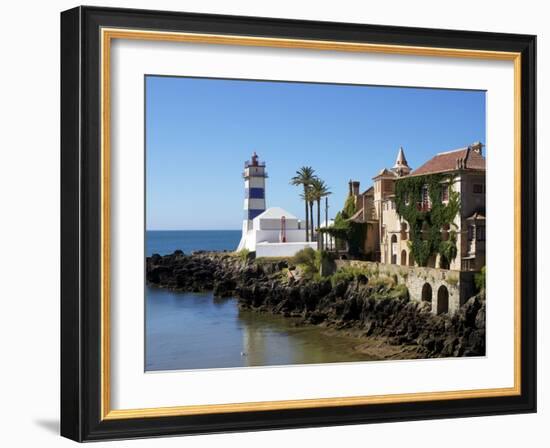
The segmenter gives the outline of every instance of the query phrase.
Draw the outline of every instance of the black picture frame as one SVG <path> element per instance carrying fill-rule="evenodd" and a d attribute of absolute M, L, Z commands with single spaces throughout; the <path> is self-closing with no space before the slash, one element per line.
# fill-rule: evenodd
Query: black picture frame
<path fill-rule="evenodd" d="M 324 22 L 92 7 L 78 7 L 61 13 L 61 420 L 61 435 L 79 441 L 306 427 L 536 412 L 536 241 L 536 36 L 526 35 Z M 101 349 L 101 268 L 100 239 L 101 234 L 100 135 L 100 31 L 102 27 L 240 35 L 263 37 L 374 43 L 410 46 L 516 52 L 521 53 L 521 359 L 521 395 L 513 396 L 314 408 L 107 420 L 101 420 Z"/>

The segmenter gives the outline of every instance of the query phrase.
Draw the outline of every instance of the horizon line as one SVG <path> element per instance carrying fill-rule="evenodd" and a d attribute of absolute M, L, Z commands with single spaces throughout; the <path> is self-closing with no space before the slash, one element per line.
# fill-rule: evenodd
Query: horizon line
<path fill-rule="evenodd" d="M 144 229 L 147 231 L 242 231 L 242 229 Z"/>

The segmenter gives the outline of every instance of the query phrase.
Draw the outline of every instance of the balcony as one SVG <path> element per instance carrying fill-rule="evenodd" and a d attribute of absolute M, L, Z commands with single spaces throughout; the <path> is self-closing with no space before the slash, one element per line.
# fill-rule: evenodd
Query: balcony
<path fill-rule="evenodd" d="M 254 174 L 255 173 L 248 173 L 248 175 L 246 171 L 243 171 L 242 176 L 243 178 L 254 177 L 259 177 L 268 178 L 268 174 L 265 170 L 262 174 L 258 173 Z"/>
<path fill-rule="evenodd" d="M 245 161 L 244 163 L 244 167 L 245 169 L 251 167 L 264 167 L 264 169 L 266 165 L 265 162 L 258 162 L 254 163 L 251 161 Z"/>

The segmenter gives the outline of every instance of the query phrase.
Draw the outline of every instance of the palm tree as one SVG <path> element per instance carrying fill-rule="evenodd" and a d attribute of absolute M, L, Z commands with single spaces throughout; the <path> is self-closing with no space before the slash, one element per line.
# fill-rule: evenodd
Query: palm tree
<path fill-rule="evenodd" d="M 315 171 L 312 167 L 308 166 L 304 166 L 297 171 L 295 176 L 291 179 L 290 184 L 297 186 L 303 186 L 303 193 L 301 196 L 305 203 L 306 225 L 306 241 L 309 241 L 309 218 L 308 195 L 308 190 L 314 178 L 316 178 Z"/>
<path fill-rule="evenodd" d="M 314 200 L 317 204 L 317 228 L 320 228 L 320 220 L 321 208 L 320 203 L 322 198 L 327 196 L 331 194 L 330 187 L 328 187 L 324 181 L 318 178 L 316 178 L 312 181 L 310 189 L 311 203 L 312 204 Z M 326 224 L 328 227 L 328 222 Z"/>

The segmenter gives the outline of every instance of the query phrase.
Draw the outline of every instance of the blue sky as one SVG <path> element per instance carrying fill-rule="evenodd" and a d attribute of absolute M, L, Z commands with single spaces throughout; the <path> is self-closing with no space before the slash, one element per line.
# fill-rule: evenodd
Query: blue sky
<path fill-rule="evenodd" d="M 393 166 L 399 146 L 403 146 L 409 165 L 415 169 L 436 153 L 465 146 L 477 140 L 485 142 L 485 92 L 450 90 L 210 79 L 146 76 L 146 226 L 148 230 L 241 229 L 244 188 L 242 176 L 243 164 L 254 150 L 266 164 L 269 176 L 266 188 L 266 206 L 279 206 L 303 219 L 304 207 L 299 198 L 299 188 L 289 185 L 289 180 L 301 166 L 310 165 L 331 188 L 329 200 L 331 218 L 341 208 L 347 194 L 349 179 L 360 180 L 362 191 L 372 184 L 372 178 L 381 168 Z"/>

